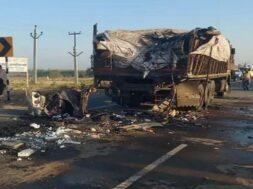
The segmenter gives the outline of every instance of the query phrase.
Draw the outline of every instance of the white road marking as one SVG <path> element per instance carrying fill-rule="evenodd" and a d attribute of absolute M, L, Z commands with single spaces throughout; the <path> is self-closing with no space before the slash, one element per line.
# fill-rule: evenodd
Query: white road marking
<path fill-rule="evenodd" d="M 129 178 L 120 184 L 113 188 L 114 189 L 125 189 L 127 188 L 142 177 L 151 171 L 164 162 L 186 147 L 187 147 L 187 144 L 181 144 L 172 150 L 168 152 L 164 155 L 162 156 L 158 159 L 153 162 L 145 167 L 134 175 Z"/>

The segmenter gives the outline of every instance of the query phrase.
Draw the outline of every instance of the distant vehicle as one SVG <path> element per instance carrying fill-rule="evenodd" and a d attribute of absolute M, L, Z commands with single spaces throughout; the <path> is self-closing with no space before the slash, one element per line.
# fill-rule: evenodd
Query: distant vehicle
<path fill-rule="evenodd" d="M 231 70 L 231 78 L 233 81 L 237 81 L 242 79 L 243 72 L 242 71 L 238 69 L 239 70 Z"/>

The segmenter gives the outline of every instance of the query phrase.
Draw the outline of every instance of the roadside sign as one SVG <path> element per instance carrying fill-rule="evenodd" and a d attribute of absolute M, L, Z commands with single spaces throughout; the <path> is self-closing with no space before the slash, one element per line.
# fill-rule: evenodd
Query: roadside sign
<path fill-rule="evenodd" d="M 12 57 L 8 58 L 8 69 L 9 73 L 24 73 L 28 71 L 28 59 L 26 58 L 19 58 L 15 57 Z M 0 57 L 0 65 L 2 65 L 3 69 L 6 69 L 6 59 L 4 57 Z"/>
<path fill-rule="evenodd" d="M 0 40 L 0 57 L 12 57 L 13 55 L 13 48 L 12 37 L 1 37 Z"/>

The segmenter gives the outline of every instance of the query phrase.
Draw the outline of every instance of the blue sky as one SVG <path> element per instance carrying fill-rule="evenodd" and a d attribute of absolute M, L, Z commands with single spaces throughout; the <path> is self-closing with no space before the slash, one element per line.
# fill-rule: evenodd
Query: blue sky
<path fill-rule="evenodd" d="M 97 0 L 5 0 L 0 0 L 2 24 L 0 24 L 0 37 L 13 36 L 14 44 L 14 55 L 17 57 L 28 57 L 30 68 L 32 67 L 33 42 L 30 34 L 33 30 L 35 24 L 39 25 L 37 30 L 45 32 L 38 42 L 38 67 L 46 69 L 50 68 L 69 69 L 73 68 L 72 58 L 67 52 L 72 50 L 73 46 L 73 36 L 69 36 L 67 32 L 78 31 L 82 31 L 82 35 L 78 35 L 77 49 L 85 52 L 78 57 L 79 67 L 83 69 L 90 66 L 90 56 L 92 52 L 91 41 L 92 43 L 92 25 L 97 22 L 99 31 L 118 29 L 136 29 L 159 28 L 165 28 L 192 29 L 196 27 L 204 27 L 213 26 L 219 29 L 231 42 L 236 49 L 236 57 L 237 63 L 248 63 L 253 64 L 253 0 L 247 0 L 176 0 Z"/>

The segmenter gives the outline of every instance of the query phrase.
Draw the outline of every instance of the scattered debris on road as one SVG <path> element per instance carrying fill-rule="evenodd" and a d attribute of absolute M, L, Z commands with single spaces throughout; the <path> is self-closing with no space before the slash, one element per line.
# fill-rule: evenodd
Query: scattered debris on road
<path fill-rule="evenodd" d="M 18 153 L 18 157 L 28 157 L 32 155 L 35 151 L 36 150 L 30 149 L 25 149 L 19 152 Z"/>
<path fill-rule="evenodd" d="M 100 140 L 105 137 L 119 133 L 141 131 L 154 134 L 157 128 L 170 128 L 172 124 L 177 125 L 183 125 L 187 127 L 192 126 L 198 126 L 197 119 L 203 119 L 203 114 L 200 112 L 179 110 L 170 108 L 170 102 L 167 101 L 156 107 L 153 107 L 153 110 L 137 109 L 111 109 L 93 110 L 88 113 L 83 114 L 81 98 L 82 91 L 79 91 L 71 89 L 67 89 L 57 92 L 50 92 L 45 93 L 36 91 L 37 92 L 32 92 L 29 101 L 29 109 L 30 113 L 33 117 L 33 120 L 25 126 L 13 131 L 11 135 L 1 135 L 0 142 L 1 155 L 10 154 L 16 154 L 19 158 L 24 156 L 29 157 L 36 153 L 46 153 L 48 150 L 58 148 L 62 149 L 67 147 L 70 145 L 78 145 L 83 144 L 88 140 Z M 176 132 L 170 130 L 171 134 Z M 41 122 L 35 120 L 44 120 Z"/>
<path fill-rule="evenodd" d="M 153 127 L 163 127 L 163 125 L 157 122 L 147 122 L 149 123 L 145 123 L 135 124 L 127 125 L 119 127 L 121 129 L 126 130 L 124 131 L 137 130 L 142 130 L 147 131 Z"/>
<path fill-rule="evenodd" d="M 5 154 L 11 151 L 18 154 L 26 149 L 32 149 L 35 153 L 39 152 L 44 153 L 49 149 L 60 148 L 64 148 L 70 145 L 78 145 L 89 139 L 98 140 L 109 135 L 115 134 L 119 132 L 142 131 L 152 133 L 156 132 L 155 128 L 170 128 L 171 123 L 175 122 L 191 124 L 194 126 L 195 121 L 204 116 L 198 112 L 186 111 L 170 110 L 168 114 L 155 113 L 151 111 L 134 109 L 123 109 L 119 111 L 95 111 L 88 114 L 90 116 L 78 117 L 79 116 L 73 117 L 70 114 L 66 113 L 59 115 L 56 114 L 50 118 L 42 118 L 49 124 L 41 124 L 34 122 L 30 123 L 22 133 L 22 129 L 13 135 L 0 138 L 0 150 L 7 150 L 7 152 L 1 154 Z M 54 127 L 49 123 L 55 122 Z"/>
<path fill-rule="evenodd" d="M 31 127 L 36 128 L 34 129 L 39 129 L 40 127 L 40 125 L 35 123 L 31 123 L 30 126 Z"/>

